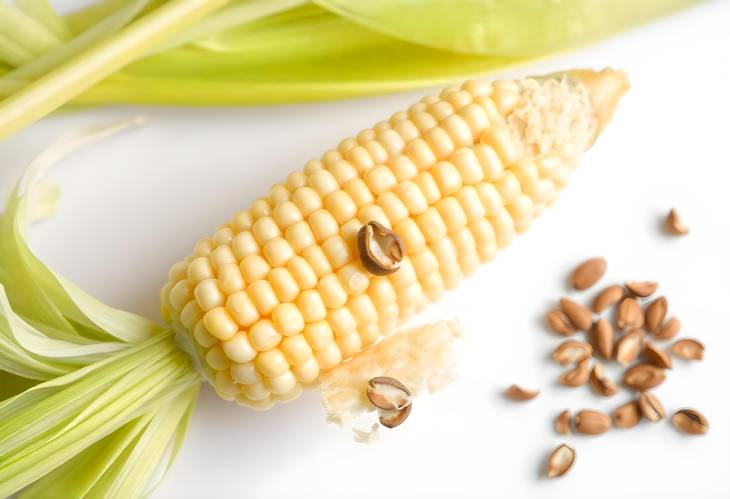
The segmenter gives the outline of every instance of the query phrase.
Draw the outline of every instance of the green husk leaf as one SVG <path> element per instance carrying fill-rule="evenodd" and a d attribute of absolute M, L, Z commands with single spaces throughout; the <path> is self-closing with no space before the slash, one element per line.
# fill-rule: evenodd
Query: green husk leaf
<path fill-rule="evenodd" d="M 0 33 L 12 40 L 19 41 L 25 49 L 35 56 L 41 55 L 62 42 L 41 23 L 21 10 L 12 7 L 0 2 Z"/>
<path fill-rule="evenodd" d="M 56 12 L 47 0 L 14 0 L 14 3 L 24 12 L 35 20 L 40 23 L 59 40 L 68 40 L 71 36 L 71 32 L 65 20 L 59 15 Z"/>
<path fill-rule="evenodd" d="M 198 389 L 201 377 L 192 369 L 189 357 L 178 349 L 170 332 L 60 378 L 41 384 L 0 404 L 0 496 L 6 496 L 26 486 L 64 463 L 133 419 L 151 410 L 159 410 L 184 391 Z"/>
<path fill-rule="evenodd" d="M 66 43 L 46 52 L 41 56 L 21 66 L 4 76 L 5 81 L 24 81 L 28 82 L 58 67 L 66 61 L 91 47 L 106 37 L 113 34 L 126 25 L 145 7 L 149 4 L 150 0 L 132 0 L 100 21 Z"/>
<path fill-rule="evenodd" d="M 471 0 L 456 2 L 445 2 L 441 0 L 421 0 L 416 4 L 411 0 L 311 0 L 317 4 L 368 28 L 412 43 L 451 51 L 505 57 L 522 57 L 540 55 L 591 41 L 693 3 L 698 0 L 564 0 L 557 2 L 540 2 L 532 0 Z"/>
<path fill-rule="evenodd" d="M 116 71 L 171 35 L 225 4 L 227 0 L 171 0 L 145 16 L 134 21 L 131 25 L 76 56 L 63 65 L 24 87 L 0 104 L 0 137 L 4 137 L 55 110 L 87 89 Z"/>
<path fill-rule="evenodd" d="M 48 216 L 58 194 L 46 187 L 38 188 L 46 171 L 68 154 L 87 144 L 101 140 L 116 132 L 140 123 L 140 119 L 132 119 L 102 127 L 92 127 L 60 139 L 33 162 L 9 200 L 6 211 L 0 219 L 0 277 L 10 299 L 10 303 L 20 316 L 33 319 L 36 329 L 40 325 L 41 333 L 51 338 L 55 337 L 55 331 L 71 331 L 83 336 L 88 331 L 99 340 L 120 340 L 124 342 L 139 342 L 161 331 L 160 326 L 136 315 L 107 306 L 81 290 L 74 284 L 56 274 L 33 255 L 24 239 L 24 232 L 28 224 L 40 215 Z"/>

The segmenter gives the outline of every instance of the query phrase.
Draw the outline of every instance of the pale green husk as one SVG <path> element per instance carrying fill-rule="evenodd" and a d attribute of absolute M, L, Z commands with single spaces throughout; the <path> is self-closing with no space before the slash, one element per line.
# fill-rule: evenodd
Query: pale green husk
<path fill-rule="evenodd" d="M 86 144 L 103 139 L 113 133 L 142 122 L 138 118 L 103 127 L 95 127 L 61 138 L 30 165 L 10 198 L 0 220 L 0 396 L 0 498 L 22 490 L 21 497 L 140 497 L 146 495 L 169 465 L 179 449 L 202 382 L 189 357 L 179 349 L 171 332 L 141 317 L 104 305 L 37 260 L 26 244 L 25 233 L 30 223 L 52 215 L 60 195 L 57 187 L 43 182 L 44 172 L 66 155 Z"/>
<path fill-rule="evenodd" d="M 212 105 L 280 103 L 339 98 L 405 90 L 482 73 L 583 44 L 700 0 L 317 0 L 102 0 L 88 8 L 61 17 L 43 0 L 17 0 L 18 8 L 0 5 L 0 99 L 0 137 L 10 135 L 68 102 L 81 105 L 121 103 Z"/>

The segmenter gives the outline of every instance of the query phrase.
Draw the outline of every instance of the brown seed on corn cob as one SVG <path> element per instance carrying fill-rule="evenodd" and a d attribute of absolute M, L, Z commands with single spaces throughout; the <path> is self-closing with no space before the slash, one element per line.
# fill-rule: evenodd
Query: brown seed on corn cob
<path fill-rule="evenodd" d="M 220 396 L 260 410 L 297 397 L 302 387 L 316 383 L 321 373 L 354 356 L 470 274 L 527 227 L 553 201 L 579 159 L 610 118 L 621 94 L 629 87 L 623 72 L 579 70 L 546 77 L 488 83 L 477 79 L 444 89 L 438 96 L 430 96 L 340 144 L 269 190 L 268 194 L 221 226 L 211 237 L 200 240 L 189 257 L 173 266 L 161 294 L 163 314 L 176 330 L 190 337 L 211 382 Z M 393 229 L 403 241 L 407 253 L 395 274 L 374 277 L 361 265 L 355 240 L 360 227 L 371 220 Z"/>

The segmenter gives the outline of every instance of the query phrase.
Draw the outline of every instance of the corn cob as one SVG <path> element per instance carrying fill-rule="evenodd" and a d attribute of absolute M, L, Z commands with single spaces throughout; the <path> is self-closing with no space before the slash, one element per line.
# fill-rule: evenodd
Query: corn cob
<path fill-rule="evenodd" d="M 178 333 L 189 339 L 211 384 L 221 397 L 260 410 L 296 398 L 304 387 L 316 384 L 321 374 L 358 354 L 476 270 L 479 262 L 489 261 L 554 200 L 584 151 L 588 149 L 611 116 L 621 94 L 629 87 L 624 73 L 612 71 L 579 70 L 543 77 L 490 83 L 472 80 L 420 100 L 409 108 L 348 139 L 270 189 L 268 193 L 197 244 L 189 257 L 173 266 L 161 294 L 163 316 Z M 356 239 L 360 227 L 371 220 L 393 229 L 404 242 L 406 254 L 398 271 L 388 276 L 372 276 L 359 261 Z"/>

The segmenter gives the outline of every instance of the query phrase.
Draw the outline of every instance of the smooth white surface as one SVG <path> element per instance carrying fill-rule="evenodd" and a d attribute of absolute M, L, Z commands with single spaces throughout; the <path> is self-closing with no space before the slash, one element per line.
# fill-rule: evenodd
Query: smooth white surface
<path fill-rule="evenodd" d="M 468 334 L 460 381 L 437 394 L 417 399 L 409 422 L 370 446 L 353 443 L 351 434 L 326 424 L 315 393 L 261 414 L 218 400 L 211 390 L 204 389 L 181 455 L 155 496 L 159 498 L 237 497 L 256 498 L 414 497 L 575 498 L 654 497 L 730 498 L 730 376 L 727 369 L 730 347 L 728 320 L 730 141 L 730 71 L 728 65 L 730 2 L 713 2 L 574 53 L 500 75 L 513 76 L 580 66 L 612 66 L 629 71 L 633 86 L 608 129 L 585 159 L 558 203 L 501 255 L 417 320 L 459 317 Z M 51 174 L 63 184 L 64 197 L 57 217 L 33 231 L 32 247 L 58 270 L 112 305 L 158 318 L 158 293 L 170 264 L 188 253 L 194 242 L 285 175 L 347 136 L 408 105 L 425 91 L 345 102 L 242 109 L 143 109 L 151 124 L 78 154 Z M 708 348 L 705 362 L 693 364 L 678 361 L 657 393 L 670 412 L 684 405 L 699 408 L 713 425 L 707 437 L 681 437 L 667 421 L 594 437 L 556 436 L 551 420 L 563 409 L 595 408 L 609 410 L 629 399 L 628 391 L 609 399 L 597 399 L 588 388 L 566 389 L 554 384 L 562 369 L 548 361 L 549 352 L 561 341 L 541 324 L 544 312 L 566 293 L 565 277 L 575 263 L 594 254 L 606 256 L 610 270 L 601 284 L 647 278 L 659 280 L 672 312 L 683 319 L 683 335 L 699 337 Z M 121 107 L 55 116 L 0 144 L 0 190 L 4 195 L 25 164 L 61 132 L 141 111 Z M 539 478 L 547 452 L 563 440 L 577 447 L 578 460 L 570 475 L 554 482 Z M 676 205 L 692 228 L 690 237 L 672 240 L 658 231 L 662 215 Z M 524 404 L 506 402 L 499 392 L 513 382 L 544 390 L 537 400 Z M 581 301 L 593 297 L 590 292 L 575 295 Z"/>

